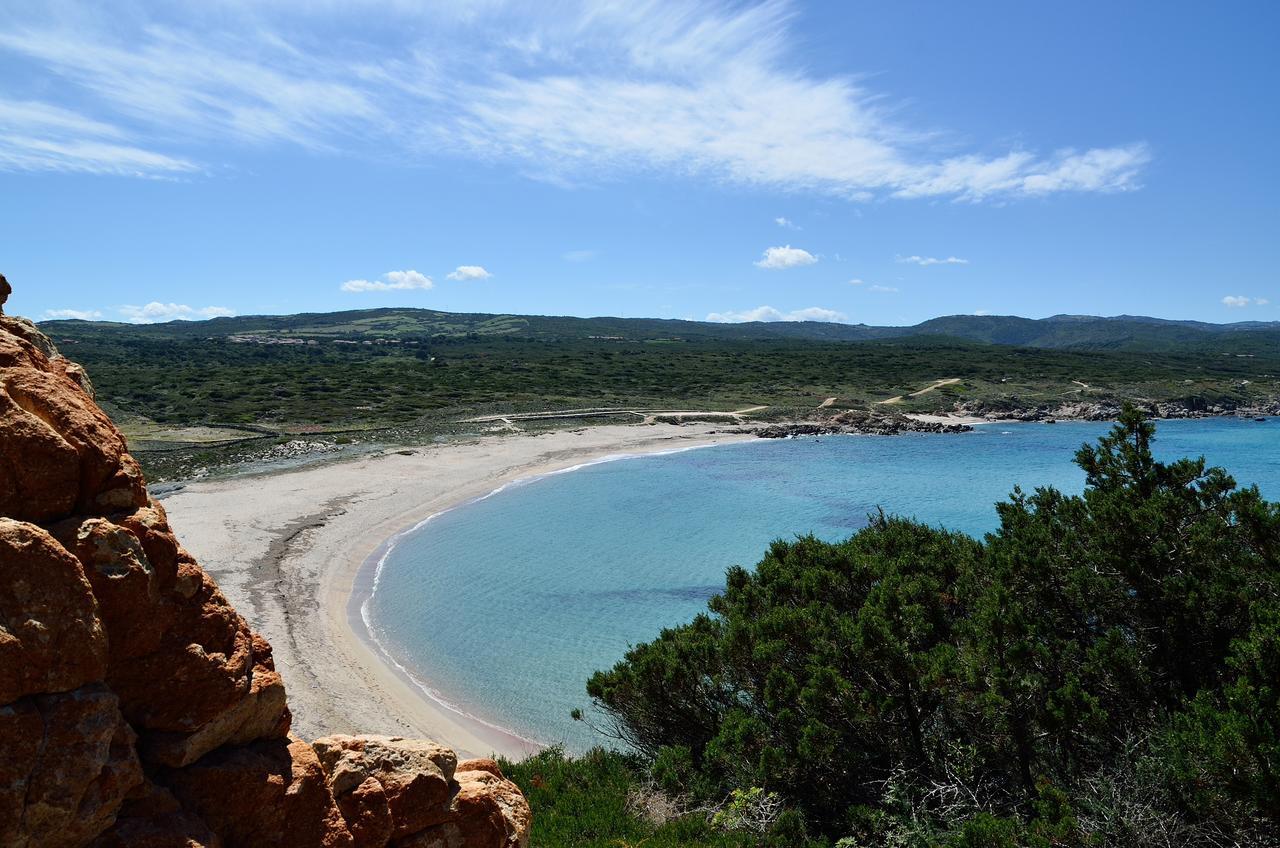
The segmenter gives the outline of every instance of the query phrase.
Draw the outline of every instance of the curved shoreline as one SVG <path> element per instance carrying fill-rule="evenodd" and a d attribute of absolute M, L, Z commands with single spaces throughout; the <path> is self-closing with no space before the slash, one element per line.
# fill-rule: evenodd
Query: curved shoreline
<path fill-rule="evenodd" d="M 503 739 L 507 748 L 532 752 L 545 748 L 544 744 L 520 735 L 511 729 L 482 719 L 449 700 L 427 681 L 419 677 L 395 657 L 391 651 L 376 635 L 367 612 L 367 606 L 373 595 L 385 559 L 394 549 L 396 540 L 421 528 L 440 513 L 435 513 L 413 527 L 389 539 L 357 570 L 347 604 L 348 626 L 355 637 L 361 639 L 390 672 L 415 689 L 419 695 L 436 707 L 454 714 L 457 722 L 471 727 L 478 736 Z"/>
<path fill-rule="evenodd" d="M 468 757 L 497 753 L 516 760 L 536 750 L 538 746 L 431 697 L 430 687 L 388 657 L 364 635 L 363 620 L 351 621 L 353 595 L 365 589 L 361 569 L 388 541 L 440 513 L 497 492 L 518 481 L 572 470 L 586 464 L 687 448 L 756 440 L 751 432 L 728 432 L 713 424 L 657 425 L 602 425 L 572 431 L 479 437 L 473 440 L 409 449 L 249 477 L 190 483 L 163 499 L 177 536 L 215 578 L 234 605 L 273 645 L 276 665 L 286 680 L 298 734 L 309 737 L 360 732 L 435 738 Z M 438 626 L 500 627 L 502 622 L 441 621 Z"/>
<path fill-rule="evenodd" d="M 546 743 L 524 736 L 512 729 L 485 719 L 475 714 L 454 700 L 415 673 L 409 661 L 402 661 L 378 636 L 368 607 L 377 591 L 388 557 L 394 552 L 400 541 L 424 530 L 432 521 L 445 514 L 491 498 L 516 487 L 530 485 L 549 478 L 610 462 L 669 455 L 729 444 L 742 444 L 751 442 L 718 440 L 674 448 L 606 455 L 564 467 L 518 477 L 503 483 L 485 494 L 458 502 L 437 511 L 386 539 L 360 566 L 353 577 L 351 590 L 347 600 L 347 616 L 350 629 L 372 649 L 389 668 L 436 706 L 455 714 L 459 721 L 479 729 L 481 733 L 496 733 L 518 748 L 534 751 L 547 747 Z"/>
<path fill-rule="evenodd" d="M 164 504 L 178 536 L 220 584 L 228 598 L 273 645 L 277 667 L 285 678 L 298 732 L 305 736 L 358 731 L 430 737 L 453 747 L 462 755 L 499 754 L 519 760 L 540 746 L 475 717 L 431 693 L 429 682 L 421 681 L 377 646 L 359 614 L 359 593 L 372 588 L 366 564 L 377 559 L 391 541 L 413 531 L 438 514 L 501 491 L 515 483 L 575 470 L 587 464 L 755 439 L 750 433 L 723 432 L 723 425 L 611 425 L 533 435 L 502 435 L 251 477 L 193 483 L 165 498 Z"/>

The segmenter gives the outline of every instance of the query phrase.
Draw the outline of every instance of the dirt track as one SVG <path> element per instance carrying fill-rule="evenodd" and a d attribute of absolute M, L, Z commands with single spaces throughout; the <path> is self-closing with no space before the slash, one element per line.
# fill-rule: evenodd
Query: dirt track
<path fill-rule="evenodd" d="M 901 402 L 907 397 L 916 397 L 927 393 L 944 386 L 960 382 L 960 378 L 945 378 L 936 381 L 932 384 L 923 389 L 904 395 L 900 395 L 876 402 L 878 404 L 896 404 Z"/>

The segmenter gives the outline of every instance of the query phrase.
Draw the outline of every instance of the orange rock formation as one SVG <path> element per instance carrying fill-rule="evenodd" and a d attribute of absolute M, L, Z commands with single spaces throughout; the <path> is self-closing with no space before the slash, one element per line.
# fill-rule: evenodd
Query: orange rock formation
<path fill-rule="evenodd" d="M 95 402 L 84 370 L 62 357 L 30 321 L 2 315 L 10 285 L 0 275 L 0 848 L 114 847 L 179 848 L 258 846 L 381 848 L 515 848 L 527 845 L 530 815 L 525 798 L 489 759 L 458 763 L 453 751 L 428 741 L 376 736 L 332 736 L 309 743 L 292 737 L 284 684 L 273 666 L 271 646 L 238 615 L 212 580 L 176 541 L 160 504 L 152 501 L 123 437 Z"/>

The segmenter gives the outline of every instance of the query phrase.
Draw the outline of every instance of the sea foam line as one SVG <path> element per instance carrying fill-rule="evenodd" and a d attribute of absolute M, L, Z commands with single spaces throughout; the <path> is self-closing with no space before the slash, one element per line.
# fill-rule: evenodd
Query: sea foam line
<path fill-rule="evenodd" d="M 367 595 L 359 605 L 360 619 L 367 638 L 375 647 L 383 659 L 403 675 L 432 702 L 458 715 L 537 747 L 545 747 L 544 743 L 526 737 L 512 729 L 483 719 L 449 700 L 396 659 L 389 649 L 377 635 L 371 614 L 371 603 L 379 587 L 385 566 L 401 540 L 423 529 L 434 520 L 447 513 L 488 499 L 509 489 L 525 486 L 540 480 L 606 463 L 630 459 L 671 455 L 704 448 L 723 446 L 727 443 L 713 443 L 693 445 L 659 451 L 610 454 L 560 469 L 528 475 L 503 483 L 486 494 L 469 499 L 431 514 L 411 527 L 390 537 L 375 565 L 372 584 Z M 750 444 L 756 442 L 734 442 L 726 444 Z"/>

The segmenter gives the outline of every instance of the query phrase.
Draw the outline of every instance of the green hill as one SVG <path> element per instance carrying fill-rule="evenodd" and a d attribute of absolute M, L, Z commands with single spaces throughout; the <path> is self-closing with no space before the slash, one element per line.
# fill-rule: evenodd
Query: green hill
<path fill-rule="evenodd" d="M 755 322 L 736 324 L 645 318 L 538 316 L 445 312 L 421 309 L 391 308 L 278 316 L 249 316 L 148 325 L 131 325 L 106 322 L 50 321 L 42 325 L 52 336 L 80 340 L 105 334 L 144 339 L 185 339 L 242 336 L 261 340 L 424 340 L 436 337 L 499 336 L 545 340 L 581 340 L 680 341 L 713 340 L 727 341 L 780 340 L 845 342 L 918 336 L 944 336 L 978 343 L 1053 349 L 1155 351 L 1217 350 L 1233 353 L 1280 350 L 1280 322 L 1244 322 L 1229 324 L 1168 320 L 1137 316 L 1106 317 L 1061 315 L 1036 320 L 1012 316 L 944 316 L 910 326 L 877 326 L 815 322 Z"/>

